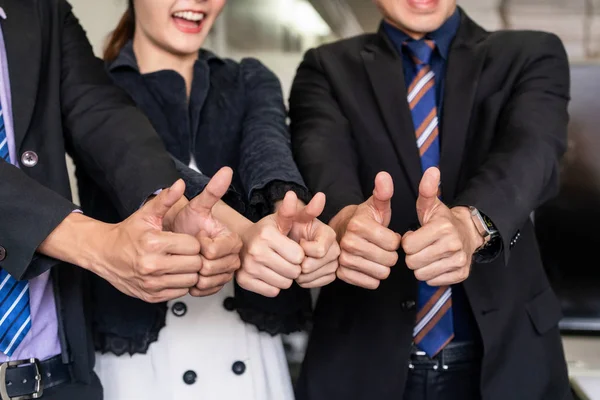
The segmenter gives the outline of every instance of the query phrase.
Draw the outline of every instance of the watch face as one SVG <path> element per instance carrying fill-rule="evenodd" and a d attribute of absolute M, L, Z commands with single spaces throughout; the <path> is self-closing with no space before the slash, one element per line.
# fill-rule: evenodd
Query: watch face
<path fill-rule="evenodd" d="M 483 222 L 485 223 L 487 230 L 491 233 L 496 233 L 497 231 L 497 229 L 493 223 L 490 218 L 483 214 L 481 214 Z"/>

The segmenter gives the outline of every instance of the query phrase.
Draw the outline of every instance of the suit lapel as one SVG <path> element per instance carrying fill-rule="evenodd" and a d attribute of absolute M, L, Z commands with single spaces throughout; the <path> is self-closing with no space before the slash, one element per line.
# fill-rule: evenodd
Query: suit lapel
<path fill-rule="evenodd" d="M 0 4 L 7 16 L 1 23 L 5 43 L 10 80 L 12 109 L 14 125 L 16 147 L 18 151 L 28 129 L 36 101 L 41 55 L 41 30 L 35 5 L 29 0 L 2 0 Z"/>
<path fill-rule="evenodd" d="M 476 92 L 485 57 L 485 50 L 477 44 L 485 37 L 486 32 L 472 21 L 462 11 L 462 19 L 460 28 L 450 50 L 445 79 L 443 111 L 441 133 L 441 144 L 440 169 L 442 173 L 442 191 L 444 198 L 450 200 L 454 198 L 462 163 L 466 140 Z"/>
<path fill-rule="evenodd" d="M 407 91 L 404 79 L 402 59 L 393 49 L 391 44 L 386 41 L 384 32 L 380 32 L 375 42 L 368 44 L 361 53 L 381 114 L 394 147 L 403 166 L 415 195 L 418 195 L 418 187 L 422 173 L 419 153 L 416 145 L 414 128 L 410 111 L 407 100 Z"/>

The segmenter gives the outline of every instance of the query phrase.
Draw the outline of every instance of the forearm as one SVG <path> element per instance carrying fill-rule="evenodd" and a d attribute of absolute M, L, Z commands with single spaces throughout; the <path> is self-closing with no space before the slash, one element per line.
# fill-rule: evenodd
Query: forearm
<path fill-rule="evenodd" d="M 101 261 L 100 252 L 103 248 L 102 241 L 106 236 L 113 226 L 93 219 L 78 213 L 72 213 L 64 219 L 41 244 L 37 250 L 38 253 L 96 272 Z"/>

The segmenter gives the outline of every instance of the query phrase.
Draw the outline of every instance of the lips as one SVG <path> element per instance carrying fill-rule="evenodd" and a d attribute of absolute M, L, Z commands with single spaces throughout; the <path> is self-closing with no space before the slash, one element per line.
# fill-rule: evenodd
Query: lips
<path fill-rule="evenodd" d="M 188 11 L 179 11 L 172 14 L 175 25 L 177 29 L 184 33 L 196 34 L 202 31 L 205 14 L 201 12 L 192 11 L 186 10 Z"/>
<path fill-rule="evenodd" d="M 428 10 L 435 9 L 438 5 L 439 4 L 439 0 L 407 0 L 408 5 L 412 8 L 422 10 Z"/>

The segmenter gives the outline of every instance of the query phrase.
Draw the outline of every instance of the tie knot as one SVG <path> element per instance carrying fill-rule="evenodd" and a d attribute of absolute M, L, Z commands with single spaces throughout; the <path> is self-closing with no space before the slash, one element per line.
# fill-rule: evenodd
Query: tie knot
<path fill-rule="evenodd" d="M 429 64 L 434 50 L 436 46 L 435 41 L 431 40 L 422 39 L 420 40 L 405 42 L 405 46 L 407 47 L 410 52 L 414 62 L 417 65 Z"/>

